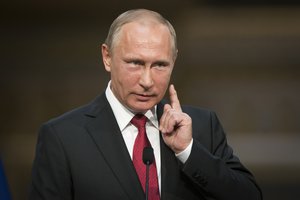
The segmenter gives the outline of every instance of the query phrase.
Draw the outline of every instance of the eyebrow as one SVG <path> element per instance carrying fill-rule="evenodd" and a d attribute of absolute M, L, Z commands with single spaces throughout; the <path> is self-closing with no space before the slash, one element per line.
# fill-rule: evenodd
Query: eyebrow
<path fill-rule="evenodd" d="M 152 64 L 157 65 L 161 65 L 166 66 L 170 65 L 170 62 L 168 61 L 163 60 L 160 60 L 156 61 Z"/>
<path fill-rule="evenodd" d="M 141 62 L 139 63 L 144 64 L 146 63 L 145 60 L 141 59 L 142 58 L 132 57 L 130 56 L 123 59 L 125 62 L 132 62 L 130 61 Z M 152 65 L 166 65 L 164 66 L 170 65 L 170 62 L 166 60 L 162 60 L 164 59 L 160 60 L 157 60 L 152 63 Z"/>
<path fill-rule="evenodd" d="M 124 61 L 127 62 L 133 62 L 131 61 L 139 62 L 144 64 L 146 62 L 144 60 L 139 58 L 130 57 L 128 58 L 124 58 Z"/>

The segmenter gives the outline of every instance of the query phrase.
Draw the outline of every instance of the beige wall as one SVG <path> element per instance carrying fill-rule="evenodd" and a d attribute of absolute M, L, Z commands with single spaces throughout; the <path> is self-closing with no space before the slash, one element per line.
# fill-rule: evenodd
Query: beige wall
<path fill-rule="evenodd" d="M 29 185 L 31 169 L 38 129 L 41 123 L 68 110 L 90 101 L 105 88 L 109 76 L 104 70 L 101 62 L 99 46 L 104 39 L 109 25 L 117 14 L 129 8 L 142 7 L 151 8 L 162 12 L 174 25 L 177 31 L 179 42 L 179 55 L 173 80 L 178 90 L 182 103 L 206 107 L 216 111 L 228 135 L 229 142 L 246 165 L 252 170 L 264 190 L 266 199 L 295 199 L 299 196 L 300 176 L 300 95 L 300 7 L 292 5 L 286 6 L 259 5 L 249 6 L 210 6 L 194 1 L 173 1 L 169 0 L 157 3 L 134 1 L 133 5 L 115 0 L 110 5 L 92 1 L 77 3 L 72 1 L 54 2 L 15 3 L 7 2 L 2 5 L 3 12 L 1 38 L 1 67 L 0 80 L 1 92 L 0 105 L 1 111 L 0 148 L 10 186 L 14 199 L 25 199 Z"/>

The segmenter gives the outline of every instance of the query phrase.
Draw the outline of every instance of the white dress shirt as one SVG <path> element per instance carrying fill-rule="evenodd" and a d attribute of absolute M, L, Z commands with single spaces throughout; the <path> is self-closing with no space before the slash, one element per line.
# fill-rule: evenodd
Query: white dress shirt
<path fill-rule="evenodd" d="M 133 113 L 120 103 L 113 93 L 110 87 L 112 81 L 110 81 L 106 89 L 105 93 L 108 101 L 112 109 L 117 122 L 121 132 L 131 158 L 132 159 L 133 150 L 135 139 L 138 133 L 138 129 L 130 123 L 131 119 L 136 115 Z M 148 119 L 146 126 L 146 133 L 149 140 L 153 149 L 156 165 L 159 185 L 159 189 L 161 192 L 161 164 L 160 145 L 159 126 L 156 111 L 156 105 L 153 109 L 149 110 L 145 113 L 143 113 Z M 192 141 L 189 146 L 182 152 L 176 155 L 179 160 L 184 163 L 188 158 L 190 154 L 192 146 Z"/>

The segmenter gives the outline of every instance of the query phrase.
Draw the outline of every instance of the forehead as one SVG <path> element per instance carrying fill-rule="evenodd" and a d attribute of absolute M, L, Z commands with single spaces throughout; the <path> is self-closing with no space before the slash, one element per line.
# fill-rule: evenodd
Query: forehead
<path fill-rule="evenodd" d="M 171 38 L 170 33 L 167 27 L 161 24 L 155 23 L 150 24 L 148 23 L 142 23 L 130 22 L 132 23 L 125 24 L 120 31 L 118 36 L 116 39 L 113 52 L 117 53 L 118 52 L 124 54 L 122 55 L 128 54 L 127 55 L 132 53 L 139 54 L 143 54 L 149 56 L 153 53 L 156 54 L 165 54 L 161 56 L 168 57 L 173 55 L 172 52 Z"/>
<path fill-rule="evenodd" d="M 166 48 L 171 48 L 171 35 L 169 29 L 164 25 L 160 23 L 151 21 L 146 21 L 144 22 L 131 22 L 123 25 L 120 30 L 116 39 L 114 47 L 115 46 L 122 45 L 137 46 L 151 48 L 157 46 L 163 46 Z"/>

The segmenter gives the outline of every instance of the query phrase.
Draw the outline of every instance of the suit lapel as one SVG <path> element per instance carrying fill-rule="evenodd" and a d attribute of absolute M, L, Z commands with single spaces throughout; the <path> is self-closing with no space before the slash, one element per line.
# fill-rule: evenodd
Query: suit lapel
<path fill-rule="evenodd" d="M 127 194 L 130 199 L 144 199 L 144 193 L 142 188 L 140 184 L 135 170 L 126 146 L 113 113 L 109 104 L 104 94 L 99 97 L 93 105 L 93 107 L 88 114 L 91 118 L 90 122 L 88 123 L 86 127 L 89 133 L 94 140 L 100 152 L 107 162 L 120 184 Z"/>
<path fill-rule="evenodd" d="M 87 114 L 90 118 L 86 126 L 88 132 L 95 142 L 101 154 L 105 159 L 116 177 L 129 198 L 130 199 L 144 199 L 145 196 L 132 162 L 126 146 L 111 108 L 104 94 L 102 96 L 98 97 L 92 105 L 90 110 Z M 160 134 L 161 156 L 161 200 L 165 199 L 168 195 L 169 191 L 173 191 L 174 187 L 177 185 L 176 181 L 178 181 L 178 162 L 171 149 L 164 143 L 163 139 Z M 164 102 L 158 104 L 157 111 L 158 120 L 162 117 Z"/>
<path fill-rule="evenodd" d="M 166 195 L 165 194 L 167 185 L 169 184 L 167 181 L 167 179 L 166 174 L 168 165 L 167 167 L 168 161 L 167 163 L 166 158 L 170 158 L 170 149 L 166 146 L 160 132 L 160 140 L 161 158 L 161 200 L 163 200 Z M 164 103 L 161 103 L 157 105 L 157 113 L 158 121 L 160 121 L 160 119 L 163 113 L 163 109 Z"/>
<path fill-rule="evenodd" d="M 180 169 L 179 171 L 180 164 L 176 157 L 175 156 L 174 152 L 165 144 L 162 137 L 160 132 L 160 139 L 161 159 L 161 200 L 168 199 L 173 195 L 171 199 L 175 198 L 173 193 L 177 190 L 179 189 L 175 187 L 178 185 L 178 181 L 180 180 Z M 157 113 L 158 119 L 159 121 L 163 113 L 163 109 L 164 105 L 167 102 L 163 101 L 157 105 Z"/>

